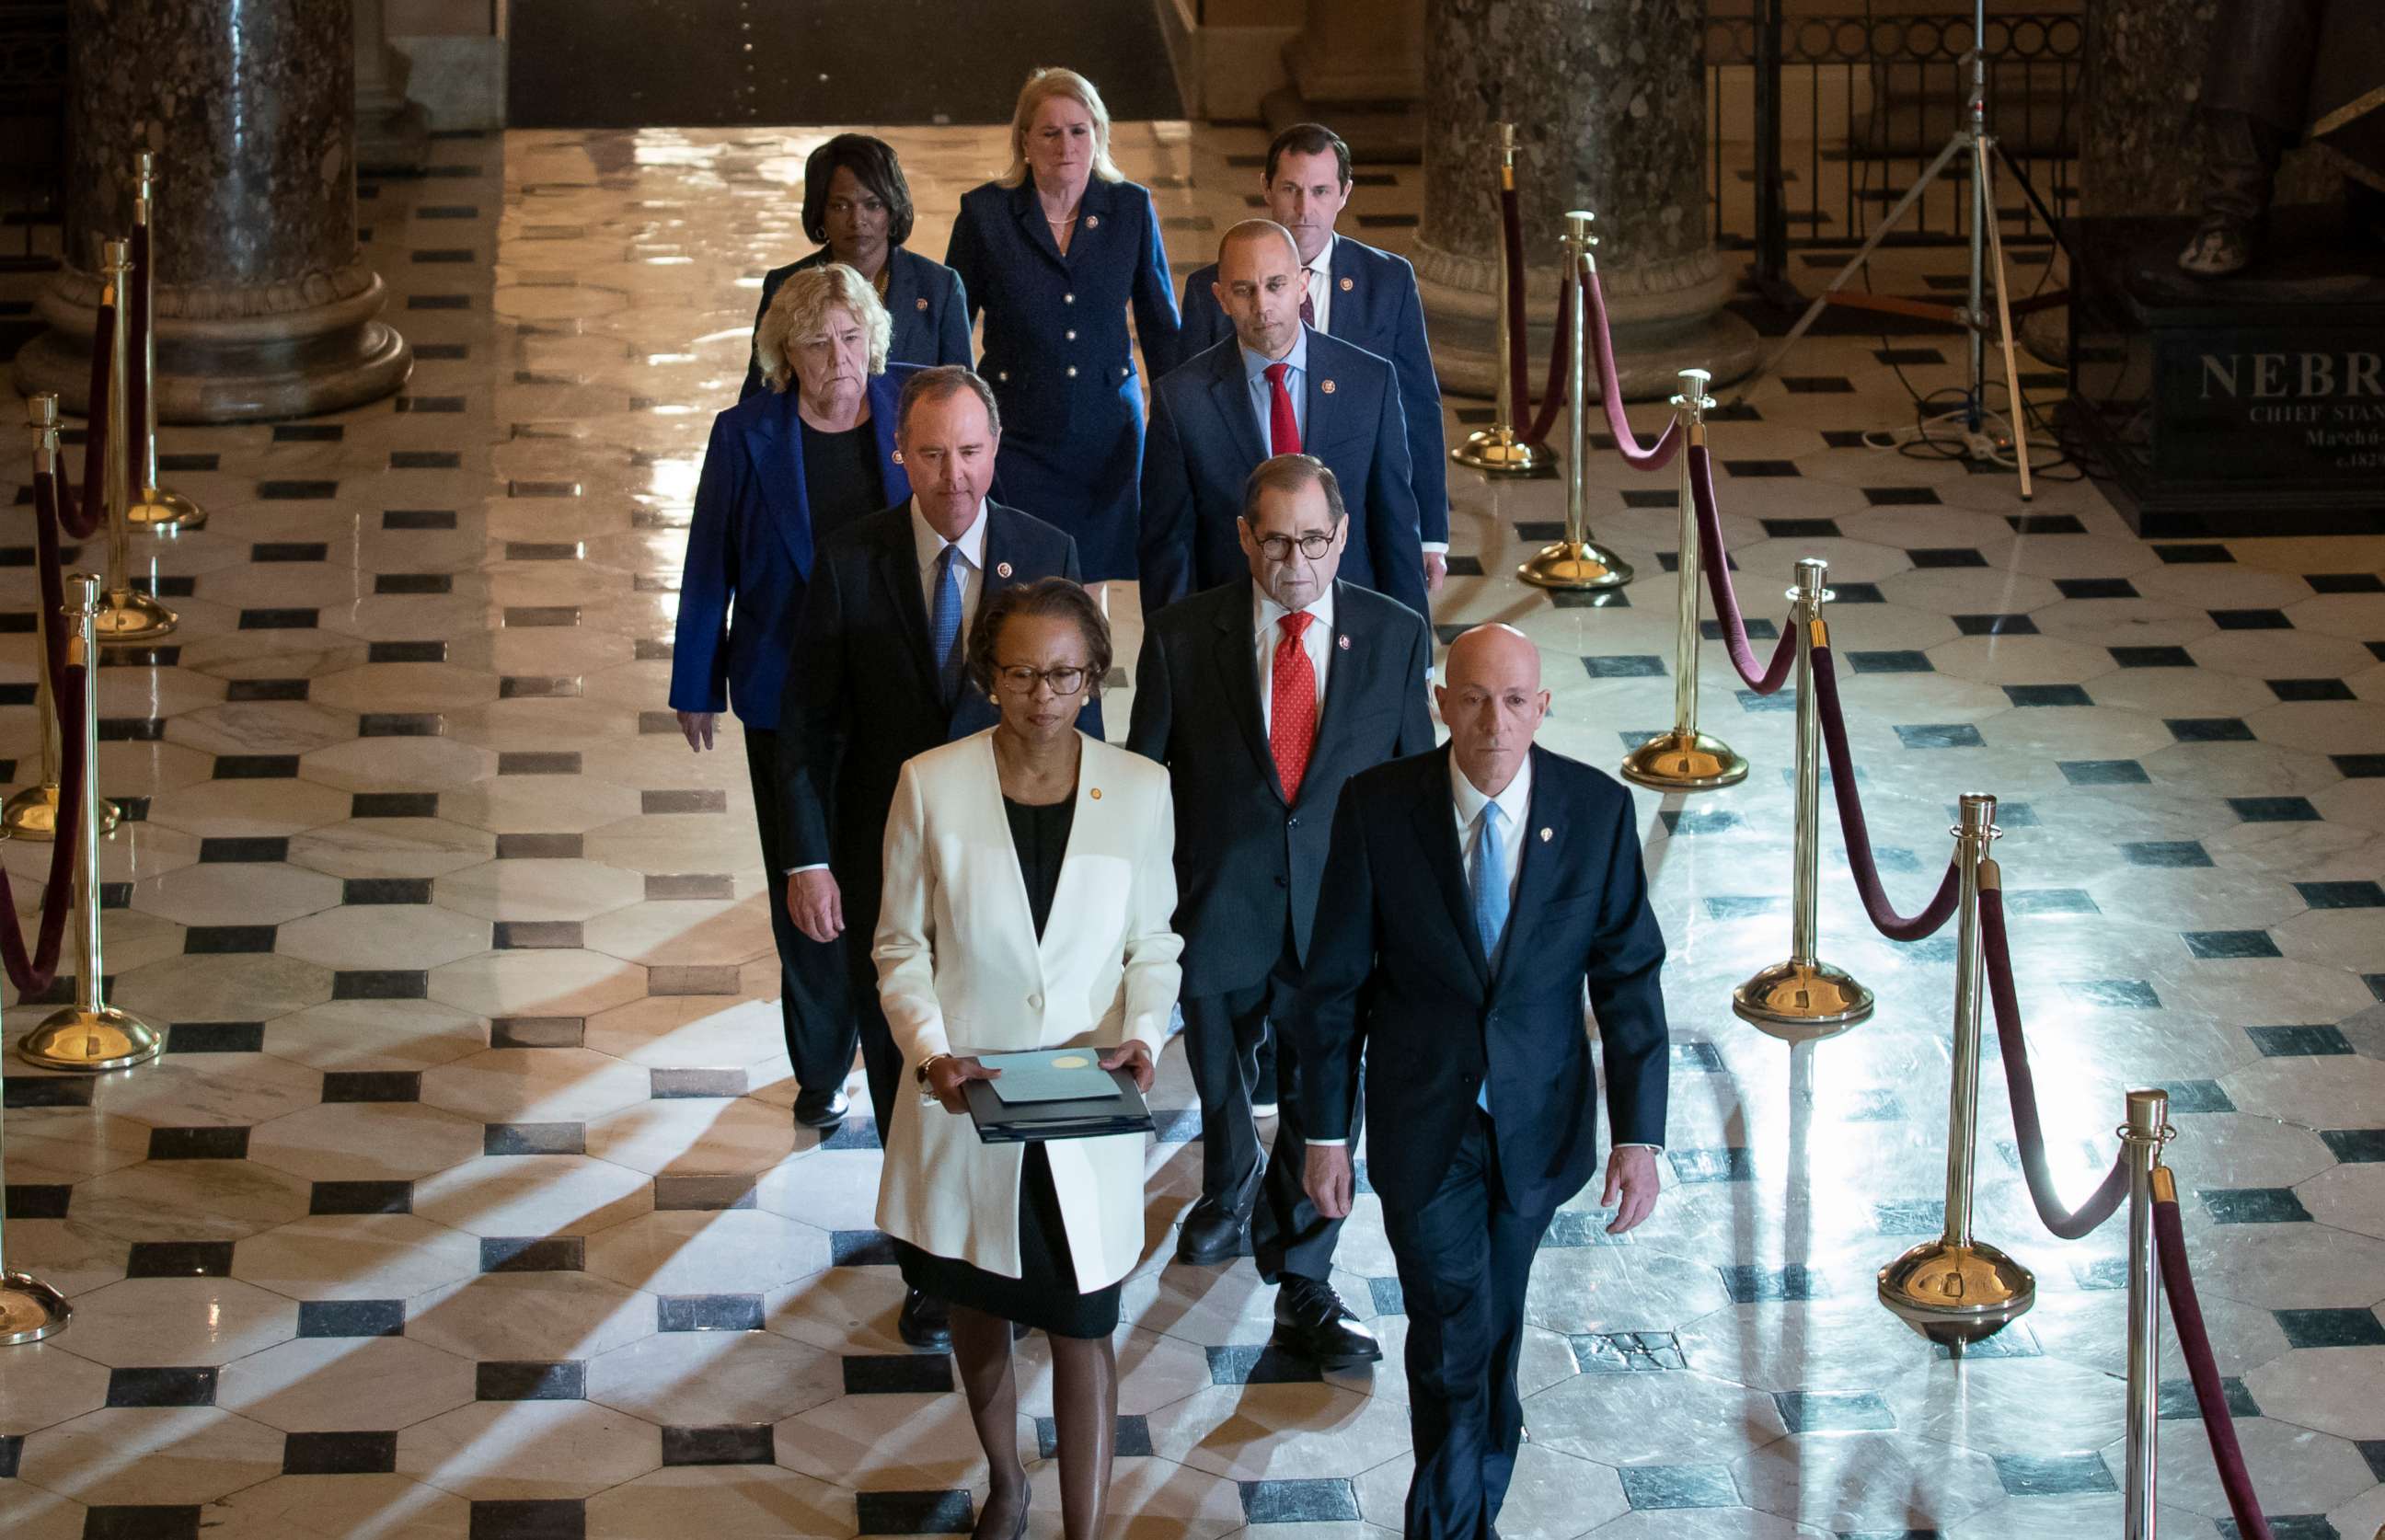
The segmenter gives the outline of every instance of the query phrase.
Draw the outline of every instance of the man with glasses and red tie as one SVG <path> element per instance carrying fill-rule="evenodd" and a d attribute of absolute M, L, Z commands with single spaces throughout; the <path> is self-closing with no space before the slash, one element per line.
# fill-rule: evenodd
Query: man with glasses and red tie
<path fill-rule="evenodd" d="M 1182 1004 L 1188 1060 L 1203 1108 L 1203 1193 L 1182 1219 L 1177 1260 L 1212 1265 L 1251 1249 L 1262 1278 L 1277 1285 L 1275 1344 L 1326 1369 L 1378 1360 L 1381 1348 L 1328 1282 L 1340 1218 L 1322 1215 L 1302 1187 L 1305 1159 L 1295 1055 L 1279 1049 L 1269 1083 L 1259 1056 L 1270 1018 L 1304 969 L 1337 799 L 1349 776 L 1396 757 L 1424 753 L 1435 743 L 1425 691 L 1433 638 L 1418 614 L 1338 577 L 1353 530 L 1332 470 L 1310 454 L 1266 458 L 1246 478 L 1234 528 L 1244 569 L 1236 579 L 1172 604 L 1146 625 L 1127 746 L 1169 767 L 1176 812 L 1177 933 L 1184 938 Z M 1278 1101 L 1282 1110 L 1271 1155 L 1260 1146 L 1254 1103 Z"/>
<path fill-rule="evenodd" d="M 1393 366 L 1375 354 L 1302 325 L 1299 309 L 1305 291 L 1299 250 L 1290 231 L 1269 220 L 1252 218 L 1230 228 L 1220 243 L 1214 295 L 1232 320 L 1235 332 L 1162 377 L 1155 391 L 1142 477 L 1140 579 L 1145 615 L 1239 577 L 1245 568 L 1237 533 L 1244 478 L 1262 459 L 1305 452 L 1333 470 L 1350 517 L 1340 569 L 1343 580 L 1385 594 L 1422 615 L 1427 608 L 1425 570 L 1405 416 Z"/>

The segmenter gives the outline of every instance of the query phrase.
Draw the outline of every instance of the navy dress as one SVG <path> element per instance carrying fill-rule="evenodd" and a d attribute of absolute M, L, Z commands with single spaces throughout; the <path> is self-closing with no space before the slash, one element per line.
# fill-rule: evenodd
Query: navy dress
<path fill-rule="evenodd" d="M 959 279 L 950 268 L 900 246 L 890 251 L 885 269 L 887 287 L 881 298 L 892 322 L 887 363 L 926 366 L 970 364 L 970 316 Z M 760 325 L 784 279 L 793 273 L 818 267 L 832 258 L 825 247 L 799 261 L 769 270 L 765 276 L 755 324 L 756 341 Z M 764 389 L 759 361 L 749 349 L 749 366 L 740 395 L 741 403 Z"/>
<path fill-rule="evenodd" d="M 1073 536 L 1087 583 L 1135 578 L 1144 402 L 1132 354 L 1138 337 L 1154 380 L 1180 361 L 1179 317 L 1158 218 L 1147 188 L 1095 179 L 1087 183 L 1068 252 L 1062 255 L 1030 180 L 1014 189 L 991 182 L 964 194 L 945 262 L 960 277 L 968 310 L 985 312 L 979 371 L 992 386 L 1003 415 L 996 490 L 1000 499 Z"/>

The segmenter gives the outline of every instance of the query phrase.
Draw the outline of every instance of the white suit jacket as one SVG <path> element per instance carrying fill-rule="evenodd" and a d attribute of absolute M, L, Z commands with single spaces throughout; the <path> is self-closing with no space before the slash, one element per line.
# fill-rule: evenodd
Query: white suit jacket
<path fill-rule="evenodd" d="M 1169 928 L 1176 903 L 1172 797 L 1164 767 L 1084 736 L 1072 825 L 1048 923 L 1039 944 L 1002 797 L 991 728 L 910 759 L 901 770 L 883 847 L 884 893 L 873 946 L 882 1002 L 906 1075 L 886 1136 L 878 1218 L 881 1230 L 929 1251 L 1013 1278 L 1020 1275 L 1017 1225 L 1024 1146 L 982 1144 L 969 1117 L 947 1112 L 910 1083 L 917 1065 L 935 1054 L 1010 1051 L 1142 1040 L 1157 1062 L 1180 985 L 1181 939 Z M 1143 1135 L 1054 1141 L 1045 1147 L 1080 1288 L 1088 1292 L 1127 1276 L 1139 1261 L 1143 1240 Z"/>

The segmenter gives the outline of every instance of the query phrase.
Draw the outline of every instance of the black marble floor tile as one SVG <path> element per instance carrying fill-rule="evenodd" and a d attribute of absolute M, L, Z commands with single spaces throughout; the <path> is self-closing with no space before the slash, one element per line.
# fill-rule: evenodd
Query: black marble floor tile
<path fill-rule="evenodd" d="M 273 925 L 194 926 L 185 928 L 183 951 L 186 955 L 257 954 L 270 953 L 274 950 L 277 928 Z"/>
<path fill-rule="evenodd" d="M 309 698 L 311 681 L 304 678 L 287 679 L 243 679 L 228 681 L 225 699 L 229 702 L 303 702 Z"/>
<path fill-rule="evenodd" d="M 73 1186 L 64 1184 L 28 1184 L 9 1183 L 0 1189 L 0 1210 L 8 1219 L 67 1219 L 71 1206 Z"/>
<path fill-rule="evenodd" d="M 2125 669 L 2142 668 L 2191 668 L 2196 666 L 2193 659 L 2185 648 L 2178 646 L 2113 646 L 2106 649 L 2117 666 Z"/>
<path fill-rule="evenodd" d="M 414 450 L 393 450 L 389 454 L 388 468 L 392 470 L 428 469 L 460 469 L 462 466 L 461 453 L 454 451 Z"/>
<path fill-rule="evenodd" d="M 2320 814 L 2307 799 L 2296 796 L 2226 798 L 2229 805 L 2244 823 L 2320 822 Z"/>
<path fill-rule="evenodd" d="M 2191 1379 L 2181 1377 L 2161 1381 L 2158 1387 L 2159 1417 L 2164 1420 L 2200 1420 L 2200 1411 Z M 2262 1416 L 2260 1408 L 2241 1378 L 2223 1375 L 2221 1385 L 2230 1419 Z"/>
<path fill-rule="evenodd" d="M 2207 612 L 2216 627 L 2224 631 L 2293 629 L 2291 621 L 2279 610 L 2271 608 L 2211 610 Z"/>
<path fill-rule="evenodd" d="M 2316 593 L 2385 593 L 2385 581 L 2373 572 L 2307 574 L 2304 578 Z"/>
<path fill-rule="evenodd" d="M 647 874 L 643 879 L 643 898 L 648 900 L 727 900 L 734 898 L 734 879 L 727 874 L 686 874 L 668 875 Z"/>
<path fill-rule="evenodd" d="M 581 1236 L 525 1237 L 481 1237 L 480 1243 L 480 1270 L 483 1273 L 540 1272 L 581 1272 L 584 1265 L 584 1242 Z"/>
<path fill-rule="evenodd" d="M 295 1432 L 286 1434 L 282 1469 L 284 1475 L 343 1475 L 390 1473 L 395 1471 L 397 1432 Z"/>
<path fill-rule="evenodd" d="M 391 509 L 382 514 L 381 526 L 384 530 L 398 531 L 452 530 L 457 528 L 456 511 L 441 509 Z"/>
<path fill-rule="evenodd" d="M 2029 615 L 2023 614 L 1980 614 L 1977 615 L 1956 615 L 1952 617 L 1961 634 L 1968 636 L 1986 635 L 2039 635 L 2039 627 Z"/>
<path fill-rule="evenodd" d="M 561 1048 L 581 1046 L 584 1037 L 585 1018 L 577 1016 L 518 1016 L 492 1018 L 490 1046 L 493 1048 Z"/>
<path fill-rule="evenodd" d="M 581 1123 L 501 1123 L 484 1124 L 484 1155 L 494 1156 L 576 1155 L 585 1154 L 585 1124 Z"/>
<path fill-rule="evenodd" d="M 428 878 L 391 877 L 346 878 L 343 883 L 343 905 L 420 905 L 431 902 L 431 880 Z"/>
<path fill-rule="evenodd" d="M 586 1527 L 584 1498 L 559 1499 L 471 1499 L 467 1540 L 585 1540 Z"/>
<path fill-rule="evenodd" d="M 1678 1181 L 1684 1184 L 1720 1182 L 1753 1182 L 1756 1175 L 1753 1151 L 1743 1147 L 1721 1147 L 1705 1149 L 1676 1148 L 1665 1151 Z"/>
<path fill-rule="evenodd" d="M 898 1260 L 892 1239 L 877 1229 L 831 1231 L 831 1265 L 843 1267 L 863 1266 L 894 1266 Z"/>
<path fill-rule="evenodd" d="M 336 498 L 340 482 L 333 480 L 299 479 L 268 479 L 257 482 L 256 494 L 261 501 L 327 501 Z"/>
<path fill-rule="evenodd" d="M 2249 726 L 2240 718 L 2210 717 L 2206 718 L 2165 718 L 2164 725 L 2179 743 L 2248 742 L 2254 741 L 2254 736 Z"/>
<path fill-rule="evenodd" d="M 194 1505 L 94 1505 L 85 1509 L 81 1540 L 199 1540 L 201 1509 Z"/>
<path fill-rule="evenodd" d="M 2235 1105 L 2217 1081 L 2206 1078 L 2152 1083 L 2154 1087 L 2166 1092 L 2168 1098 L 2168 1111 L 2174 1114 L 2224 1113 L 2236 1111 Z"/>
<path fill-rule="evenodd" d="M 250 562 L 258 564 L 280 563 L 319 563 L 327 560 L 328 549 L 324 542 L 253 542 L 250 551 Z"/>
<path fill-rule="evenodd" d="M 325 1074 L 322 1099 L 326 1103 L 385 1103 L 412 1102 L 419 1100 L 420 1073 L 416 1071 L 335 1071 Z"/>
<path fill-rule="evenodd" d="M 152 1127 L 146 1157 L 153 1161 L 234 1161 L 246 1159 L 251 1129 L 245 1126 L 207 1126 L 200 1127 Z"/>
<path fill-rule="evenodd" d="M 881 1145 L 873 1119 L 868 1116 L 849 1116 L 818 1146 L 823 1149 L 880 1149 Z"/>
<path fill-rule="evenodd" d="M 261 779 L 295 779 L 298 774 L 298 758 L 294 755 L 218 755 L 213 764 L 212 777 L 219 780 Z"/>
<path fill-rule="evenodd" d="M 2098 1455 L 2091 1451 L 2059 1455 L 1992 1455 L 2001 1484 L 2010 1496 L 2033 1497 L 2107 1492 L 2117 1490 L 2110 1471 Z"/>
<path fill-rule="evenodd" d="M 655 965 L 648 968 L 648 993 L 652 996 L 734 995 L 739 991 L 739 968 L 730 964 L 709 965 Z"/>
<path fill-rule="evenodd" d="M 720 1294 L 690 1296 L 664 1296 L 657 1298 L 657 1331 L 667 1333 L 707 1331 L 747 1332 L 763 1330 L 765 1319 L 764 1302 L 760 1295 Z"/>
<path fill-rule="evenodd" d="M 318 611 L 311 608 L 279 607 L 271 608 L 244 609 L 239 612 L 238 627 L 243 630 L 311 629 L 318 627 Z"/>
<path fill-rule="evenodd" d="M 1212 1346 L 1205 1349 L 1212 1385 L 1265 1385 L 1317 1382 L 1322 1377 L 1317 1366 L 1311 1361 L 1280 1350 L 1270 1345 Z"/>
<path fill-rule="evenodd" d="M 583 923 L 577 921 L 498 921 L 493 923 L 492 943 L 497 950 L 577 949 L 582 945 Z"/>
<path fill-rule="evenodd" d="M 641 810 L 643 813 L 655 815 L 676 814 L 718 813 L 727 812 L 727 793 L 717 789 L 648 789 L 641 791 Z"/>
<path fill-rule="evenodd" d="M 738 1067 L 684 1067 L 681 1068 L 655 1068 L 650 1071 L 650 1095 L 657 1099 L 724 1099 L 743 1096 L 746 1089 L 746 1071 Z"/>
<path fill-rule="evenodd" d="M 2198 1195 L 2213 1222 L 2223 1224 L 2248 1223 L 2304 1223 L 2314 1219 L 2291 1187 L 2263 1188 L 2204 1189 Z"/>
<path fill-rule="evenodd" d="M 498 860 L 526 859 L 572 860 L 581 857 L 584 843 L 582 835 L 534 833 L 501 834 L 497 837 L 495 853 Z"/>
<path fill-rule="evenodd" d="M 2385 907 L 2385 887 L 2372 880 L 2295 881 L 2294 888 L 2311 908 L 2320 910 L 2362 909 Z"/>
<path fill-rule="evenodd" d="M 659 1211 L 723 1211 L 755 1208 L 755 1177 L 743 1174 L 662 1174 L 654 1178 L 655 1207 Z"/>
<path fill-rule="evenodd" d="M 2006 889 L 2005 900 L 2008 913 L 2015 915 L 2054 915 L 2095 914 L 2101 912 L 2090 892 L 2080 888 Z"/>
<path fill-rule="evenodd" d="M 2316 677 L 2275 679 L 2264 681 L 2279 701 L 2298 702 L 2348 702 L 2357 698 L 2342 679 Z"/>
<path fill-rule="evenodd" d="M 401 1299 L 300 1301 L 297 1335 L 301 1337 L 366 1337 L 405 1335 L 405 1302 Z"/>
<path fill-rule="evenodd" d="M 1772 478 L 1799 477 L 1801 473 L 1793 461 L 1781 459 L 1747 458 L 1743 459 L 1727 459 L 1719 462 L 1726 474 L 1732 478 Z M 1665 493 L 1668 505 L 1675 497 L 1674 493 Z"/>
<path fill-rule="evenodd" d="M 1911 550 L 1907 553 L 1916 568 L 1921 570 L 1938 570 L 1984 568 L 1989 565 L 1981 552 L 1972 548 L 1923 548 Z"/>
<path fill-rule="evenodd" d="M 1842 653 L 1855 674 L 1916 674 L 1934 672 L 1934 667 L 1926 652 L 1917 650 L 1887 650 L 1883 651 L 1853 651 Z"/>
<path fill-rule="evenodd" d="M 92 1107 L 96 1085 L 92 1080 L 64 1075 L 19 1075 L 0 1080 L 0 1107 L 12 1110 L 44 1107 Z M 55 1003 L 65 1003 L 73 997 L 69 994 Z"/>
<path fill-rule="evenodd" d="M 1800 1301 L 1829 1298 L 1831 1292 L 1822 1273 L 1799 1263 L 1777 1267 L 1754 1264 L 1730 1264 L 1718 1268 L 1726 1290 L 1734 1304 L 1744 1304 Z"/>
<path fill-rule="evenodd" d="M 1927 750 L 1984 747 L 1984 741 L 1978 728 L 1970 724 L 1923 724 L 1919 725 L 1895 725 L 1893 728 L 1903 747 L 1911 750 Z"/>
<path fill-rule="evenodd" d="M 2162 1006 L 2159 996 L 2152 985 L 2144 980 L 2108 978 L 2061 981 L 2061 987 L 2075 1000 L 2082 1003 L 2108 1009 L 2157 1010 Z"/>
<path fill-rule="evenodd" d="M 531 775 L 577 775 L 581 773 L 582 756 L 578 751 L 514 751 L 499 752 L 498 774 L 502 776 Z"/>
<path fill-rule="evenodd" d="M 2139 785 L 2150 784 L 2150 776 L 2136 760 L 2057 761 L 2057 767 L 2070 785 L 2084 787 Z"/>
<path fill-rule="evenodd" d="M 2054 578 L 2054 582 L 2058 593 L 2067 600 L 2087 600 L 2137 599 L 2142 595 L 2127 578 Z"/>
<path fill-rule="evenodd" d="M 216 1397 L 218 1371 L 212 1367 L 133 1367 L 114 1369 L 109 1375 L 106 1405 L 111 1408 L 154 1408 L 213 1406 Z"/>
<path fill-rule="evenodd" d="M 367 662 L 373 664 L 407 663 L 442 663 L 447 659 L 446 642 L 434 640 L 404 640 L 370 643 Z"/>
<path fill-rule="evenodd" d="M 2042 536 L 2086 534 L 2086 527 L 2073 515 L 2006 515 L 2006 522 L 2017 534 Z"/>
<path fill-rule="evenodd" d="M 2385 1162 L 2385 1127 L 2320 1130 L 2319 1136 L 2338 1161 L 2344 1163 L 2371 1163 Z"/>
<path fill-rule="evenodd" d="M 500 678 L 499 698 L 506 700 L 529 699 L 566 699 L 582 697 L 585 682 L 578 676 L 525 677 L 508 676 Z"/>
<path fill-rule="evenodd" d="M 1935 506 L 1942 503 L 1935 490 L 1926 487 L 1868 487 L 1860 489 L 1869 506 Z"/>
<path fill-rule="evenodd" d="M 943 1490 L 860 1491 L 855 1495 L 859 1533 L 873 1535 L 935 1534 L 969 1534 L 974 1527 L 975 1514 L 970 1493 L 964 1489 Z M 523 1537 L 527 1540 L 542 1540 L 545 1537 Z"/>
<path fill-rule="evenodd" d="M 357 792 L 352 796 L 350 817 L 358 819 L 376 818 L 431 818 L 437 816 L 438 796 L 436 792 Z"/>
<path fill-rule="evenodd" d="M 1353 1483 L 1349 1478 L 1276 1478 L 1241 1481 L 1238 1484 L 1245 1520 L 1252 1525 L 1302 1523 L 1356 1522 L 1361 1516 Z"/>
<path fill-rule="evenodd" d="M 2131 865 L 2147 867 L 2209 868 L 2214 863 L 2199 840 L 2124 842 L 2119 848 L 2126 862 Z"/>
<path fill-rule="evenodd" d="M 317 1215 L 405 1214 L 412 1212 L 412 1182 L 398 1180 L 356 1180 L 353 1181 L 318 1181 L 312 1185 L 309 1213 Z"/>
<path fill-rule="evenodd" d="M 586 1377 L 584 1361 L 481 1361 L 476 1365 L 475 1399 L 482 1401 L 574 1400 L 585 1399 Z"/>
<path fill-rule="evenodd" d="M 2385 1346 L 2385 1322 L 2380 1322 L 2374 1309 L 2322 1309 L 2279 1310 L 2271 1312 L 2291 1348 L 2307 1348 Z"/>
<path fill-rule="evenodd" d="M 769 1465 L 775 1459 L 774 1429 L 769 1422 L 693 1427 L 662 1427 L 662 1461 L 665 1466 L 705 1465 Z"/>
<path fill-rule="evenodd" d="M 1662 677 L 1667 673 L 1663 658 L 1653 655 L 1606 655 L 1582 657 L 1581 662 L 1591 678 Z"/>
<path fill-rule="evenodd" d="M 2319 1057 L 2353 1055 L 2354 1049 L 2341 1029 L 2332 1025 L 2248 1025 L 2244 1030 L 2257 1050 L 2265 1057 Z"/>
<path fill-rule="evenodd" d="M 1774 1400 L 1790 1434 L 1888 1430 L 1897 1426 L 1893 1413 L 1879 1394 L 1871 1392 L 1824 1392 L 1794 1391 L 1775 1393 Z"/>
<path fill-rule="evenodd" d="M 20 1434 L 0 1435 L 0 1480 L 13 1480 L 19 1476 L 24 1435 Z"/>
<path fill-rule="evenodd" d="M 453 590 L 453 576 L 445 573 L 376 573 L 374 579 L 374 593 L 382 596 L 416 596 L 450 594 Z"/>
<path fill-rule="evenodd" d="M 2354 753 L 2351 754 L 2331 754 L 2329 759 L 2340 774 L 2350 779 L 2369 779 L 2385 777 L 2385 753 Z"/>
<path fill-rule="evenodd" d="M 1842 531 L 1835 520 L 1825 518 L 1779 518 L 1759 520 L 1767 539 L 1782 540 L 1836 539 L 1841 537 Z"/>
<path fill-rule="evenodd" d="M 234 1243 L 226 1241 L 132 1241 L 128 1251 L 127 1271 L 128 1277 L 166 1277 L 230 1276 Z"/>
<path fill-rule="evenodd" d="M 348 970 L 333 972 L 333 998 L 337 1000 L 374 999 L 379 1000 L 428 999 L 427 970 Z"/>
<path fill-rule="evenodd" d="M 1720 1464 L 1626 1467 L 1619 1472 L 1624 1496 L 1632 1509 L 1665 1509 L 1740 1507 L 1742 1498 L 1728 1466 Z"/>
<path fill-rule="evenodd" d="M 2208 542 L 2157 544 L 2153 548 L 2156 554 L 2166 565 L 2217 564 L 2231 564 L 2235 560 L 2223 544 Z"/>
<path fill-rule="evenodd" d="M 844 1355 L 842 1360 L 843 1390 L 848 1395 L 879 1394 L 944 1394 L 955 1388 L 951 1359 L 947 1354 L 919 1353 L 894 1355 Z"/>
<path fill-rule="evenodd" d="M 1745 635 L 1752 640 L 1768 640 L 1777 641 L 1779 634 L 1777 624 L 1769 619 L 1758 617 L 1744 620 Z M 1713 619 L 1701 619 L 1700 627 L 1702 640 L 1710 642 L 1719 642 L 1724 639 L 1720 622 Z"/>

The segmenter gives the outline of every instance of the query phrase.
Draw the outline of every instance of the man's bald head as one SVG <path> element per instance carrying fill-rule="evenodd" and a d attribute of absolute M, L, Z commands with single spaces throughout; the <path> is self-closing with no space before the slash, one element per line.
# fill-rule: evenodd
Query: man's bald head
<path fill-rule="evenodd" d="M 1281 359 L 1291 352 L 1300 326 L 1299 308 L 1305 291 L 1297 243 L 1290 231 L 1271 220 L 1253 217 L 1230 227 L 1221 241 L 1213 296 L 1233 323 L 1241 346 L 1269 359 Z"/>
<path fill-rule="evenodd" d="M 1469 628 L 1450 644 L 1443 664 L 1444 683 L 1436 689 L 1437 703 L 1450 733 L 1453 757 L 1471 783 L 1487 796 L 1494 796 L 1505 789 L 1524 761 L 1549 704 L 1549 695 L 1541 686 L 1541 664 L 1537 647 L 1515 627 L 1493 623 Z"/>

